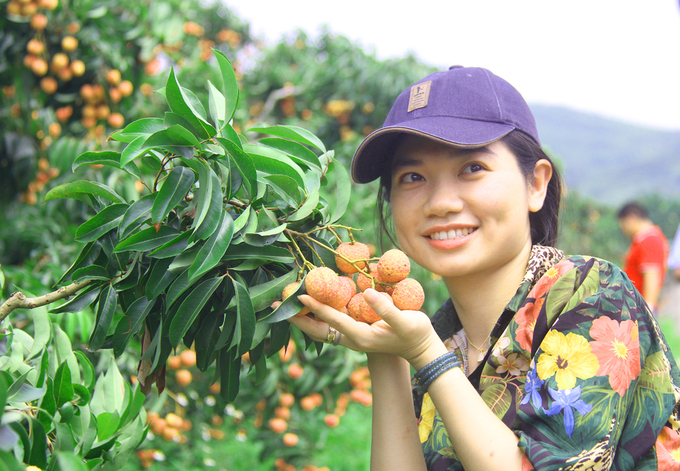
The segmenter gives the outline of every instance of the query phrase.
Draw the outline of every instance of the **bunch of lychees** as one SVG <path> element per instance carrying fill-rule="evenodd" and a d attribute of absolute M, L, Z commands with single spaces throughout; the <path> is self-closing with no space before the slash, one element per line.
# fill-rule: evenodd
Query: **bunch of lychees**
<path fill-rule="evenodd" d="M 424 302 L 424 290 L 418 281 L 408 277 L 410 270 L 410 262 L 406 254 L 397 249 L 388 250 L 375 262 L 371 262 L 370 248 L 365 244 L 353 241 L 340 244 L 336 250 L 335 261 L 338 268 L 345 275 L 340 275 L 329 267 L 315 267 L 308 272 L 304 280 L 306 293 L 317 300 L 347 314 L 356 320 L 370 324 L 381 319 L 365 301 L 362 292 L 371 287 L 391 298 L 395 306 L 401 310 L 419 310 Z M 298 289 L 299 281 L 284 287 L 283 300 Z M 305 307 L 296 315 L 305 315 L 309 312 Z"/>

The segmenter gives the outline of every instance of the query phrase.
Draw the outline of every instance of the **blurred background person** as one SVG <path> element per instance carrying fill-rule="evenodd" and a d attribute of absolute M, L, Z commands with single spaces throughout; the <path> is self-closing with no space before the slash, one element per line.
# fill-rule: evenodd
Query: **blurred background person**
<path fill-rule="evenodd" d="M 669 269 L 671 270 L 676 280 L 680 282 L 680 226 L 676 233 L 671 249 L 667 264 Z"/>
<path fill-rule="evenodd" d="M 657 312 L 660 292 L 663 286 L 669 252 L 668 241 L 660 228 L 651 221 L 645 208 L 636 202 L 631 202 L 624 205 L 617 214 L 621 231 L 632 240 L 631 244 L 625 258 L 624 271 L 635 285 L 654 312 Z"/>

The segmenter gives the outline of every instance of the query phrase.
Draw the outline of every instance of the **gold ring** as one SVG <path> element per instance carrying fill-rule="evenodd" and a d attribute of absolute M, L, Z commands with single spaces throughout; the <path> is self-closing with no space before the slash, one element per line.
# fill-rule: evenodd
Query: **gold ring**
<path fill-rule="evenodd" d="M 342 337 L 342 333 L 338 331 L 334 341 L 331 343 L 335 346 L 339 345 L 341 337 Z"/>
<path fill-rule="evenodd" d="M 335 340 L 338 333 L 338 331 L 334 328 L 330 326 L 329 325 L 328 335 L 327 333 L 326 343 L 334 343 Z"/>

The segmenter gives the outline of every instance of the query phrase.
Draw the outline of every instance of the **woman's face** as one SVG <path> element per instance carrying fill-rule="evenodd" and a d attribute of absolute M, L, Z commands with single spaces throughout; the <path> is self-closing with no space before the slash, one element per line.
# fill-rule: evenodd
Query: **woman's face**
<path fill-rule="evenodd" d="M 514 154 L 500 141 L 479 149 L 458 149 L 419 136 L 407 136 L 397 150 L 393 162 L 390 202 L 396 235 L 404 251 L 419 265 L 446 278 L 452 278 L 495 271 L 526 253 L 531 244 L 529 212 L 542 208 L 545 191 L 541 174 L 530 183 L 521 172 Z M 549 179 L 552 171 L 540 165 Z"/>

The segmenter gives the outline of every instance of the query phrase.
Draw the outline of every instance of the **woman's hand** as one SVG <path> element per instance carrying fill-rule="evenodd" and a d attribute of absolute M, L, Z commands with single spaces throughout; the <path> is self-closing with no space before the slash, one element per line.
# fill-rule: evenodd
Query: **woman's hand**
<path fill-rule="evenodd" d="M 349 316 L 315 300 L 311 296 L 303 295 L 298 298 L 316 316 L 317 320 L 304 316 L 287 319 L 314 340 L 325 341 L 327 337 L 329 326 L 342 333 L 340 344 L 354 350 L 369 353 L 387 353 L 401 356 L 418 369 L 448 350 L 432 328 L 428 315 L 418 311 L 402 311 L 395 307 L 391 300 L 372 289 L 367 289 L 364 293 L 364 299 L 382 320 L 376 322 L 371 325 L 356 321 Z"/>

